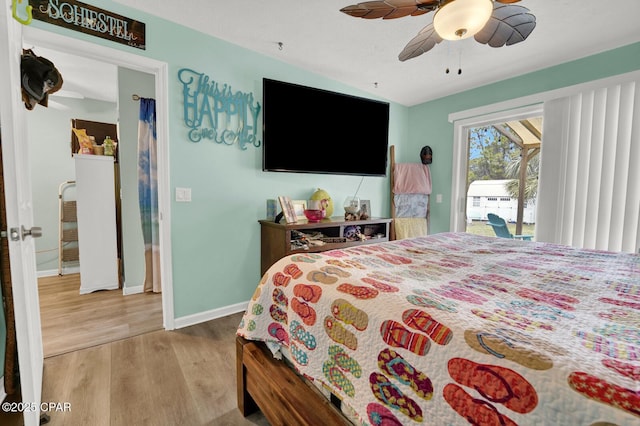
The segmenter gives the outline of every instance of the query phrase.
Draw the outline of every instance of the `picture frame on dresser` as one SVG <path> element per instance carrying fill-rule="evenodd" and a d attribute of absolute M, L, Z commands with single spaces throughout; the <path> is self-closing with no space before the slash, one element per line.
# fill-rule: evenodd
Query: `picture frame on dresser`
<path fill-rule="evenodd" d="M 307 205 L 307 201 L 305 200 L 293 200 L 292 203 L 294 211 L 296 218 L 299 217 L 305 217 L 304 212 L 305 209 L 306 211 Z"/>
<path fill-rule="evenodd" d="M 279 202 L 275 199 L 267 199 L 266 202 L 266 219 L 273 220 L 274 220 L 278 213 L 277 207 Z"/>
<path fill-rule="evenodd" d="M 278 198 L 286 223 L 297 223 L 297 218 L 292 201 L 291 201 L 290 197 L 284 196 L 279 196 Z"/>

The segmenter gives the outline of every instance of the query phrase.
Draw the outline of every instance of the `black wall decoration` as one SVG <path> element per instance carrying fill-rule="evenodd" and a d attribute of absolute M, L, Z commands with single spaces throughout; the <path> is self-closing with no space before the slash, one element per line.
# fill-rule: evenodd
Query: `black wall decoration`
<path fill-rule="evenodd" d="M 37 104 L 48 107 L 48 95 L 53 93 L 59 90 L 63 84 L 63 80 L 61 75 L 52 62 L 45 58 L 38 56 L 30 49 L 25 49 L 21 57 L 21 77 L 22 97 L 25 107 L 29 110 L 33 110 Z"/>
<path fill-rule="evenodd" d="M 430 146 L 425 146 L 421 149 L 420 153 L 421 163 L 427 165 L 432 163 L 433 154 L 432 150 Z"/>

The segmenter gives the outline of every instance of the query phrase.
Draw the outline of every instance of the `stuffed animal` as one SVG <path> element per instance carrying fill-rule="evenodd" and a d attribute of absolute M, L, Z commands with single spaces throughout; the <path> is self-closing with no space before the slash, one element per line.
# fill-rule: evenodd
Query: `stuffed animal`
<path fill-rule="evenodd" d="M 325 190 L 318 188 L 309 199 L 314 200 L 320 200 L 324 206 L 323 210 L 325 211 L 325 217 L 332 217 L 334 210 L 333 201 L 330 196 Z"/>
<path fill-rule="evenodd" d="M 365 238 L 361 231 L 361 227 L 356 225 L 352 226 L 349 226 L 345 227 L 344 232 L 344 237 L 348 240 L 354 241 L 355 240 L 364 240 Z"/>

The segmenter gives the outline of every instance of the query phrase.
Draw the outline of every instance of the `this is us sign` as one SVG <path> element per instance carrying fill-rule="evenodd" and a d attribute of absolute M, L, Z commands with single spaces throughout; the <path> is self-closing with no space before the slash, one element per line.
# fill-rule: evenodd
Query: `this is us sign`
<path fill-rule="evenodd" d="M 257 138 L 257 128 L 258 118 L 261 108 L 260 103 L 254 100 L 253 94 L 239 91 L 233 91 L 230 85 L 217 82 L 204 73 L 191 69 L 183 68 L 178 71 L 178 80 L 182 84 L 183 104 L 183 118 L 185 125 L 189 128 L 188 137 L 190 141 L 196 143 L 204 141 L 209 141 L 227 145 L 237 144 L 242 150 L 246 150 L 248 146 L 260 147 L 261 143 Z"/>
<path fill-rule="evenodd" d="M 140 22 L 85 3 L 73 0 L 62 1 L 58 0 L 29 0 L 32 7 L 32 18 L 45 22 L 126 45 L 145 50 L 145 24 Z"/>

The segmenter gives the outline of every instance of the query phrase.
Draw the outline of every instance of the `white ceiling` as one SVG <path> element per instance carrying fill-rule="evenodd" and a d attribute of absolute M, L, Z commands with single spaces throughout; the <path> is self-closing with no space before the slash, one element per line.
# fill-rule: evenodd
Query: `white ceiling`
<path fill-rule="evenodd" d="M 32 48 L 37 55 L 51 60 L 62 76 L 63 84 L 60 90 L 51 95 L 49 103 L 55 106 L 58 98 L 91 99 L 115 103 L 118 95 L 117 78 L 117 67 L 113 65 L 37 46 L 23 46 L 27 48 Z"/>
<path fill-rule="evenodd" d="M 192 0 L 185 2 L 170 0 L 114 0 L 123 4 L 189 27 L 249 49 L 404 105 L 411 106 L 430 100 L 603 51 L 640 41 L 640 0 L 619 0 L 607 2 L 600 0 L 522 0 L 519 5 L 527 7 L 537 17 L 537 26 L 526 41 L 511 46 L 493 48 L 478 43 L 472 38 L 455 42 L 444 41 L 425 54 L 404 62 L 398 61 L 398 54 L 418 32 L 432 21 L 433 13 L 390 20 L 369 20 L 351 17 L 339 11 L 343 7 L 356 3 L 349 0 Z M 61 70 L 65 81 L 64 89 L 72 90 L 71 70 Z M 462 74 L 456 72 L 461 66 Z"/>

